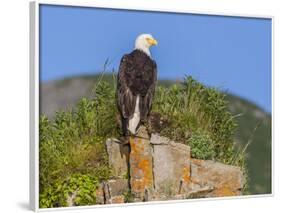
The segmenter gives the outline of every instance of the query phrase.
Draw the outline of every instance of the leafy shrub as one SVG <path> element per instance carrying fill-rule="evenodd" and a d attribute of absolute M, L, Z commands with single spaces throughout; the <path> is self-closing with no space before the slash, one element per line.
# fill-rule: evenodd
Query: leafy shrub
<path fill-rule="evenodd" d="M 195 132 L 195 134 L 194 132 L 190 138 L 189 137 L 188 143 L 191 147 L 191 155 L 193 158 L 206 159 L 213 159 L 215 156 L 215 147 L 212 140 L 211 139 L 207 134 Z"/>
<path fill-rule="evenodd" d="M 75 206 L 95 204 L 96 202 L 96 194 L 95 192 L 98 186 L 98 182 L 95 176 L 76 174 L 72 175 L 64 180 L 60 180 L 56 181 L 53 185 L 45 189 L 40 195 L 40 207 L 43 208 L 58 207 L 63 206 L 67 206 L 67 202 L 71 202 Z"/>
<path fill-rule="evenodd" d="M 40 116 L 39 131 L 40 138 L 39 153 L 39 185 L 40 195 L 46 193 L 50 196 L 50 200 L 43 205 L 49 202 L 53 204 L 47 206 L 55 205 L 53 202 L 57 195 L 50 195 L 56 190 L 51 190 L 56 184 L 75 174 L 87 174 L 93 176 L 99 181 L 108 179 L 111 175 L 111 171 L 109 167 L 106 150 L 104 142 L 107 137 L 111 137 L 118 134 L 119 129 L 114 119 L 116 118 L 115 95 L 114 91 L 108 84 L 101 82 L 96 90 L 96 94 L 94 100 L 81 99 L 73 111 L 57 112 L 52 121 L 44 116 Z"/>

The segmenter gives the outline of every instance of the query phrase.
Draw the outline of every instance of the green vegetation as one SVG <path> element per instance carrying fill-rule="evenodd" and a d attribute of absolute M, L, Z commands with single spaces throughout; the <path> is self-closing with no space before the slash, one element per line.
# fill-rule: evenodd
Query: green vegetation
<path fill-rule="evenodd" d="M 158 112 L 166 119 L 170 122 L 160 133 L 178 142 L 182 142 L 191 146 L 192 156 L 196 158 L 207 159 L 213 159 L 228 164 L 240 164 L 234 158 L 234 149 L 233 136 L 236 126 L 237 126 L 232 115 L 227 108 L 227 102 L 225 99 L 225 95 L 214 88 L 209 88 L 198 82 L 191 77 L 187 77 L 182 84 L 176 84 L 168 88 L 158 87 L 153 106 L 153 111 Z"/>
<path fill-rule="evenodd" d="M 130 189 L 122 195 L 124 195 L 124 197 L 125 203 L 129 203 L 133 202 L 134 197 L 133 196 L 133 195 L 130 190 Z"/>
<path fill-rule="evenodd" d="M 74 175 L 89 175 L 87 176 L 82 176 L 84 181 L 87 177 L 99 181 L 109 179 L 111 172 L 108 163 L 106 151 L 104 142 L 107 137 L 111 137 L 118 134 L 118 130 L 115 118 L 111 115 L 116 115 L 115 98 L 115 94 L 113 90 L 109 89 L 108 85 L 104 83 L 100 83 L 96 91 L 95 99 L 91 100 L 85 99 L 81 99 L 75 110 L 66 112 L 57 112 L 53 121 L 49 121 L 45 116 L 40 116 L 40 141 L 39 154 L 40 158 L 39 165 L 39 170 L 40 208 L 66 205 L 62 200 L 66 196 L 63 192 L 64 188 L 63 186 L 68 179 Z M 73 188 L 65 189 L 67 193 L 74 193 Z M 81 190 L 87 189 L 88 185 L 81 185 Z M 86 203 L 82 196 L 80 204 Z M 93 198 L 91 204 L 95 204 Z M 60 192 L 57 190 L 63 190 Z"/>
<path fill-rule="evenodd" d="M 79 206 L 82 205 L 90 205 L 96 203 L 96 196 L 95 192 L 98 186 L 98 182 L 95 176 L 78 174 L 74 174 L 64 180 L 58 179 L 52 186 L 45 189 L 43 193 L 40 194 L 40 208 L 56 207 L 63 206 L 67 206 L 67 201 L 73 205 Z M 72 199 L 72 195 L 74 195 L 73 197 Z"/>
<path fill-rule="evenodd" d="M 187 140 L 188 144 L 192 147 L 192 151 L 191 155 L 193 158 L 204 159 L 214 159 L 216 153 L 215 152 L 215 148 L 211 138 L 206 134 L 198 132 L 194 132 L 191 136 L 190 139 Z"/>
<path fill-rule="evenodd" d="M 115 97 L 115 84 L 109 84 L 104 81 L 98 81 L 94 90 L 95 94 L 93 99 L 82 98 L 72 111 L 58 112 L 51 121 L 44 116 L 40 116 L 40 207 L 66 206 L 66 198 L 76 193 L 74 205 L 82 205 L 95 204 L 95 191 L 98 183 L 109 178 L 112 174 L 108 165 L 105 143 L 106 137 L 121 137 L 121 130 L 118 124 L 118 115 Z M 228 110 L 225 95 L 214 88 L 209 88 L 189 77 L 181 84 L 175 84 L 169 87 L 157 87 L 152 111 L 159 113 L 168 121 L 168 125 L 161 129 L 160 134 L 166 136 L 178 142 L 190 145 L 193 157 L 201 159 L 211 159 L 245 168 L 244 151 L 235 151 L 233 137 L 236 125 L 234 118 Z M 129 191 L 125 199 L 131 200 Z"/>

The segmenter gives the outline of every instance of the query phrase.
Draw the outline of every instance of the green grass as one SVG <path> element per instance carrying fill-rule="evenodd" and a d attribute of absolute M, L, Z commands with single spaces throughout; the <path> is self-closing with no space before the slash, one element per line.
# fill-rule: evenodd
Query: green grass
<path fill-rule="evenodd" d="M 66 205 L 66 197 L 74 193 L 79 194 L 75 203 L 79 205 L 95 204 L 95 190 L 98 183 L 111 177 L 111 171 L 109 167 L 105 146 L 105 140 L 109 137 L 121 137 L 121 130 L 118 124 L 118 113 L 116 105 L 115 84 L 110 84 L 100 79 L 94 89 L 94 99 L 82 98 L 72 111 L 58 112 L 51 121 L 44 116 L 40 116 L 40 152 L 39 157 L 40 181 L 40 207 L 45 208 Z M 162 117 L 168 120 L 168 124 L 159 133 L 181 143 L 187 144 L 191 146 L 192 157 L 202 159 L 210 159 L 229 164 L 241 166 L 245 170 L 245 162 L 243 150 L 237 152 L 234 148 L 233 135 L 237 125 L 233 116 L 228 110 L 225 95 L 214 88 L 207 87 L 190 77 L 186 77 L 182 84 L 175 84 L 169 87 L 157 87 L 153 105 L 153 112 L 160 113 Z M 90 180 L 95 184 L 90 187 L 93 191 L 89 191 Z M 88 184 L 82 184 L 80 180 L 87 180 Z M 76 187 L 66 187 L 70 182 Z M 114 74 L 111 82 L 115 82 Z"/>
<path fill-rule="evenodd" d="M 237 125 L 232 115 L 227 108 L 227 102 L 224 94 L 220 92 L 215 88 L 211 88 L 207 87 L 195 80 L 191 77 L 187 77 L 182 84 L 176 84 L 168 88 L 158 87 L 157 90 L 153 106 L 153 111 L 160 113 L 163 117 L 169 121 L 169 125 L 159 133 L 176 141 L 190 145 L 192 152 L 192 156 L 196 158 L 207 159 L 213 159 L 228 164 L 239 164 L 233 159 L 234 153 L 234 148 L 233 137 L 235 129 Z"/>
<path fill-rule="evenodd" d="M 105 83 L 101 82 L 96 90 L 95 99 L 89 100 L 84 98 L 80 100 L 75 110 L 64 112 L 57 112 L 52 122 L 44 116 L 40 116 L 40 121 L 39 172 L 40 181 L 39 179 L 40 198 L 44 197 L 46 200 L 46 194 L 50 194 L 50 192 L 54 192 L 53 188 L 58 188 L 57 185 L 62 184 L 65 180 L 73 175 L 78 174 L 88 175 L 95 178 L 99 181 L 108 179 L 111 175 L 111 171 L 108 165 L 105 143 L 105 138 L 119 135 L 118 130 L 117 123 L 112 115 L 116 115 L 115 98 L 115 92 Z M 60 202 L 61 198 L 58 199 L 53 202 L 40 202 L 40 207 L 64 206 L 65 203 Z"/>

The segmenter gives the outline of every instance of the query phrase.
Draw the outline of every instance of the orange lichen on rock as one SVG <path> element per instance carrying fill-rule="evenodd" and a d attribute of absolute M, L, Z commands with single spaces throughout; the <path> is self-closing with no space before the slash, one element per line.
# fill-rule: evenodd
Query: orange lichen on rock
<path fill-rule="evenodd" d="M 184 167 L 183 170 L 182 180 L 187 184 L 190 182 L 190 169 L 189 169 L 186 167 Z"/>
<path fill-rule="evenodd" d="M 191 168 L 191 182 L 198 185 L 203 187 L 208 185 L 213 190 L 205 197 L 215 197 L 230 196 L 241 195 L 241 191 L 244 183 L 243 177 L 243 173 L 239 167 L 229 165 L 225 165 L 221 163 L 208 160 L 204 160 L 192 159 Z"/>
<path fill-rule="evenodd" d="M 138 166 L 140 167 L 138 168 L 142 170 L 144 175 L 143 178 L 143 182 L 145 186 L 149 186 L 150 187 L 153 183 L 152 184 L 153 179 L 152 168 L 152 162 L 147 159 L 141 159 Z"/>
<path fill-rule="evenodd" d="M 142 125 L 139 132 L 136 136 L 129 137 L 129 144 L 126 144 L 126 149 L 124 152 L 124 145 L 119 143 L 114 139 L 108 140 L 106 144 L 111 166 L 115 169 L 114 178 L 103 182 L 98 188 L 96 192 L 97 203 L 102 204 L 121 203 L 129 201 L 134 202 L 157 200 L 217 197 L 241 195 L 244 184 L 243 171 L 238 167 L 225 164 L 210 160 L 203 160 L 191 158 L 191 152 L 190 147 L 184 144 L 174 142 L 169 139 L 156 134 L 149 136 L 145 128 Z"/>
<path fill-rule="evenodd" d="M 141 141 L 142 143 L 141 138 L 130 137 L 130 142 L 131 150 L 130 154 L 139 153 L 143 152 L 144 150 L 143 143 L 142 145 Z"/>
<path fill-rule="evenodd" d="M 192 162 L 194 165 L 201 166 L 204 162 L 204 160 L 192 158 Z"/>
<path fill-rule="evenodd" d="M 131 191 L 138 192 L 138 193 L 144 190 L 144 185 L 142 180 L 133 180 L 135 181 L 131 181 Z"/>
<path fill-rule="evenodd" d="M 241 194 L 237 192 L 239 191 L 233 191 L 233 186 L 225 185 L 223 186 L 222 186 L 218 188 L 213 191 L 213 196 L 216 197 L 230 196 L 234 196 L 239 195 Z"/>
<path fill-rule="evenodd" d="M 116 196 L 112 198 L 111 199 L 111 203 L 113 204 L 124 203 L 125 201 L 124 196 L 122 195 L 118 196 Z"/>
<path fill-rule="evenodd" d="M 152 158 L 151 149 L 149 139 L 148 139 L 141 137 L 135 136 L 137 137 L 130 137 L 130 145 L 131 149 L 130 156 L 130 174 L 131 192 L 137 197 L 142 200 L 144 198 L 146 191 L 151 189 L 153 187 L 153 183 Z"/>

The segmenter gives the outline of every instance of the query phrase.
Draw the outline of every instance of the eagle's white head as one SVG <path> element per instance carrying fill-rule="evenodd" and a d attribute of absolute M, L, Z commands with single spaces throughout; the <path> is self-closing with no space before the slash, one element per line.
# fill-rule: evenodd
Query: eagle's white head
<path fill-rule="evenodd" d="M 149 49 L 151 46 L 156 45 L 158 44 L 157 40 L 153 38 L 154 37 L 150 34 L 143 34 L 139 35 L 136 39 L 135 44 L 135 49 L 136 49 L 140 50 L 144 52 L 149 56 L 151 56 Z"/>

